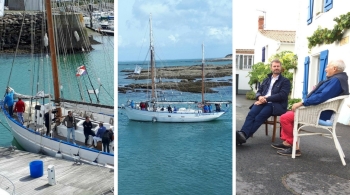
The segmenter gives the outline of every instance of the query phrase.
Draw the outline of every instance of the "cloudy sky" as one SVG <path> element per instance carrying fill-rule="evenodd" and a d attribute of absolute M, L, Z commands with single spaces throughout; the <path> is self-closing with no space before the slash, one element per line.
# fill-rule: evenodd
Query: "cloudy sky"
<path fill-rule="evenodd" d="M 143 61 L 146 57 L 149 44 L 149 16 L 152 12 L 152 21 L 154 42 L 157 59 L 196 59 L 201 58 L 201 45 L 204 41 L 205 47 L 205 58 L 220 58 L 232 53 L 232 0 L 134 0 L 123 0 L 118 2 L 118 61 L 131 61 L 138 60 Z"/>
<path fill-rule="evenodd" d="M 306 22 L 306 16 L 299 16 L 299 9 L 307 9 L 307 2 L 301 5 L 299 0 L 233 0 L 233 26 L 234 36 L 233 47 L 241 49 L 252 49 L 254 46 L 254 42 L 258 27 L 258 16 L 264 16 L 263 10 L 266 12 L 266 30 L 296 30 L 297 23 L 299 19 Z"/>

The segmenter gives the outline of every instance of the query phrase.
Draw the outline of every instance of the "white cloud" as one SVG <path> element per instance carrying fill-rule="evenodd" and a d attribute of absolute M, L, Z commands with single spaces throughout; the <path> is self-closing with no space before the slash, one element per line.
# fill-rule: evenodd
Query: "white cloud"
<path fill-rule="evenodd" d="M 175 35 L 169 35 L 168 38 L 175 43 L 179 41 L 178 37 L 180 36 L 177 34 Z"/>
<path fill-rule="evenodd" d="M 231 28 L 226 27 L 218 28 L 214 27 L 210 27 L 208 30 L 208 36 L 209 36 L 215 39 L 220 40 L 231 40 L 232 34 L 232 32 Z"/>

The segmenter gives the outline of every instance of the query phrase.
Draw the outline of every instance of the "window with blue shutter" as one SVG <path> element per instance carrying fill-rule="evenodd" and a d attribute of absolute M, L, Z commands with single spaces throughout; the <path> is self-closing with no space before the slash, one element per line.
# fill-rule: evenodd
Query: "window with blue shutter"
<path fill-rule="evenodd" d="M 319 66 L 320 70 L 319 68 L 319 77 L 318 82 L 319 82 L 326 79 L 326 74 L 325 69 L 328 63 L 328 50 L 325 50 L 320 53 Z"/>
<path fill-rule="evenodd" d="M 330 10 L 331 8 L 332 10 L 333 4 L 333 0 L 324 0 L 324 12 L 326 12 Z"/>
<path fill-rule="evenodd" d="M 314 0 L 309 0 L 308 10 L 307 23 L 308 25 L 312 23 L 313 14 Z"/>
<path fill-rule="evenodd" d="M 306 98 L 306 97 L 308 93 L 308 84 L 309 70 L 310 58 L 308 55 L 306 58 L 305 56 L 304 67 L 304 79 L 303 88 L 302 97 L 305 98 Z"/>
<path fill-rule="evenodd" d="M 262 62 L 265 62 L 265 47 L 263 47 L 262 50 Z"/>

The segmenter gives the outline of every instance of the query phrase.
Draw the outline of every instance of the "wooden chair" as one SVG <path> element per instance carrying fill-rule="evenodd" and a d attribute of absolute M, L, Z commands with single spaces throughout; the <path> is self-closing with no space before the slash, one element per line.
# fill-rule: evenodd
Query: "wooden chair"
<path fill-rule="evenodd" d="M 331 99 L 318 105 L 305 107 L 303 106 L 296 109 L 294 119 L 293 135 L 294 137 L 293 141 L 292 154 L 292 158 L 295 158 L 296 150 L 296 146 L 300 144 L 300 136 L 319 135 L 324 136 L 333 139 L 343 165 L 347 165 L 344 159 L 345 156 L 343 151 L 338 140 L 336 133 L 336 124 L 343 104 L 345 99 L 348 95 L 343 96 L 339 96 Z M 329 110 L 334 111 L 334 118 L 333 123 L 329 126 L 319 125 L 319 118 L 322 111 Z M 318 128 L 314 131 L 307 131 L 300 128 L 307 127 L 305 126 L 310 126 Z M 326 134 L 322 132 L 318 132 L 317 129 L 324 129 L 330 132 Z"/>
<path fill-rule="evenodd" d="M 280 123 L 278 119 L 279 116 L 271 116 L 270 118 L 266 120 L 263 124 L 265 124 L 265 132 L 267 137 L 268 135 L 268 125 L 273 125 L 273 129 L 272 140 L 273 143 L 275 141 L 276 133 L 277 125 Z M 280 133 L 281 131 L 281 125 L 280 127 Z M 269 120 L 270 119 L 272 120 Z"/>

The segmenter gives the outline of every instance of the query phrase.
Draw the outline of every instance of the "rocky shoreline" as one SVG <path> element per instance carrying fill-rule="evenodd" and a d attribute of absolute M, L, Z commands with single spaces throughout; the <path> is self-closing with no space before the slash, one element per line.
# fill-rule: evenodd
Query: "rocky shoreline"
<path fill-rule="evenodd" d="M 158 78 L 175 79 L 181 79 L 181 82 L 162 82 L 161 80 L 157 80 L 157 89 L 172 89 L 184 92 L 201 93 L 202 87 L 201 80 L 196 80 L 202 78 L 201 69 L 202 69 L 201 65 L 195 65 L 193 66 L 181 66 L 162 68 L 157 69 L 156 73 Z M 216 65 L 205 65 L 205 93 L 214 93 L 218 92 L 211 88 L 222 86 L 232 86 L 232 78 L 227 80 L 217 81 L 212 81 L 213 78 L 216 78 L 228 76 L 232 76 L 232 64 L 218 66 Z M 118 86 L 118 91 L 121 93 L 133 92 L 143 90 L 145 91 L 151 89 L 150 84 L 135 84 L 134 83 L 124 86 Z M 126 72 L 127 79 L 144 80 L 149 78 L 148 71 L 144 70 L 138 75 L 134 75 L 132 70 L 123 70 L 120 72 Z"/>

